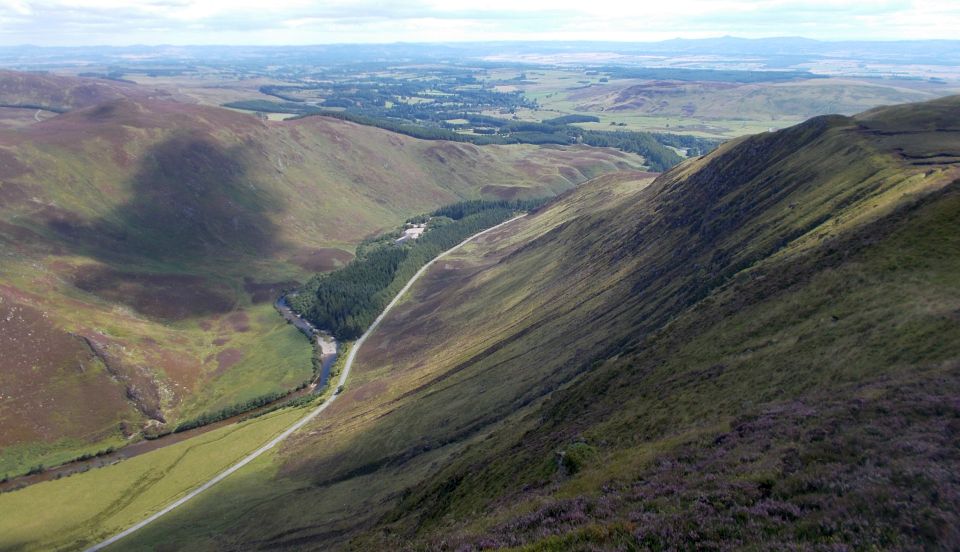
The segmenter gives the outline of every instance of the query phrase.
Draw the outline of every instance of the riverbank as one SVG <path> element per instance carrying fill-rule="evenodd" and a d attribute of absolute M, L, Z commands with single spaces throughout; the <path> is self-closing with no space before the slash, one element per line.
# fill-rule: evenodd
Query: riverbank
<path fill-rule="evenodd" d="M 120 448 L 90 457 L 86 457 L 46 468 L 40 471 L 9 478 L 0 483 L 0 493 L 15 491 L 37 483 L 54 480 L 110 465 L 193 438 L 213 430 L 239 422 L 282 406 L 292 401 L 311 394 L 319 394 L 325 390 L 330 376 L 330 372 L 338 357 L 339 345 L 334 338 L 293 313 L 286 302 L 285 295 L 281 295 L 275 303 L 275 307 L 282 317 L 308 336 L 319 355 L 320 369 L 312 382 L 304 387 L 290 392 L 274 400 L 259 406 L 216 421 L 181 431 L 173 431 L 149 438 L 145 436 Z"/>
<path fill-rule="evenodd" d="M 275 308 L 287 322 L 293 325 L 310 338 L 316 349 L 320 354 L 321 367 L 319 376 L 309 387 L 315 392 L 322 391 L 326 386 L 329 379 L 330 370 L 337 358 L 339 351 L 339 345 L 336 339 L 329 333 L 316 327 L 310 322 L 293 311 L 286 300 L 287 294 L 282 294 L 274 304 Z"/>
<path fill-rule="evenodd" d="M 368 337 L 374 332 L 382 321 L 419 278 L 429 270 L 436 262 L 480 236 L 495 230 L 524 216 L 520 215 L 479 232 L 468 237 L 459 243 L 436 256 L 417 271 L 396 294 L 390 302 L 355 343 L 347 355 L 343 368 L 337 383 L 337 392 L 333 393 L 320 405 L 301 418 L 277 436 L 233 465 L 179 499 L 171 503 L 164 508 L 123 531 L 86 549 L 86 552 L 95 552 L 119 541 L 176 509 L 231 475 L 273 448 L 321 414 L 340 396 L 340 392 L 346 384 L 354 361 L 358 352 Z"/>

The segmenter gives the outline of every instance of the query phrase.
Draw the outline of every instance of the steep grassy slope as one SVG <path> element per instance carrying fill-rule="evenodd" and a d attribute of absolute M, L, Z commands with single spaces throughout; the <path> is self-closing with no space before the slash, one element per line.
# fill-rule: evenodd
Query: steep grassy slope
<path fill-rule="evenodd" d="M 566 321 L 608 338 L 623 336 L 612 348 L 584 359 L 588 373 L 444 469 L 429 488 L 416 487 L 386 519 L 388 532 L 376 531 L 364 544 L 417 540 L 424 546 L 475 547 L 523 546 L 538 550 L 626 546 L 668 548 L 688 546 L 694 540 L 707 547 L 868 546 L 956 546 L 958 506 L 956 404 L 959 371 L 960 245 L 954 231 L 960 219 L 957 167 L 949 162 L 919 166 L 915 158 L 946 157 L 959 150 L 958 100 L 954 99 L 869 113 L 855 119 L 823 118 L 780 133 L 748 139 L 682 171 L 666 175 L 642 193 L 649 197 L 603 215 L 604 221 L 623 221 L 604 236 L 589 236 L 592 265 L 628 268 L 607 304 Z M 548 243 L 565 249 L 575 234 L 560 231 Z M 570 226 L 591 235 L 575 219 Z"/>
<path fill-rule="evenodd" d="M 588 148 L 482 147 L 415 140 L 374 129 L 322 118 L 286 123 L 264 123 L 251 116 L 214 108 L 139 98 L 111 100 L 16 130 L 0 131 L 0 333 L 0 338 L 23 348 L 3 365 L 0 411 L 5 430 L 0 438 L 0 475 L 20 472 L 37 463 L 54 463 L 81 453 L 121 444 L 144 426 L 159 426 L 300 384 L 311 376 L 310 347 L 276 315 L 270 304 L 280 290 L 349 261 L 354 243 L 405 218 L 460 199 L 540 196 L 560 192 L 596 174 L 640 166 L 641 159 L 613 151 Z"/>
<path fill-rule="evenodd" d="M 744 138 L 654 180 L 634 174 L 604 176 L 564 196 L 549 208 L 498 231 L 433 269 L 364 347 L 348 387 L 334 410 L 261 465 L 124 543 L 125 550 L 161 545 L 199 549 L 320 549 L 351 544 L 361 549 L 528 547 L 535 550 L 687 546 L 692 539 L 714 548 L 809 546 L 956 546 L 958 539 L 957 389 L 960 364 L 960 246 L 955 231 L 960 215 L 955 153 L 960 152 L 960 97 L 869 112 L 858 117 L 820 117 L 788 130 Z"/>

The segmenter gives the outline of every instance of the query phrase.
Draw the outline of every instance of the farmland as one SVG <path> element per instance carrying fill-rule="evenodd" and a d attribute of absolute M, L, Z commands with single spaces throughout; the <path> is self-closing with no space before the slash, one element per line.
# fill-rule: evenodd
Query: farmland
<path fill-rule="evenodd" d="M 640 66 L 627 55 L 566 58 L 561 55 L 466 56 L 438 54 L 415 48 L 394 60 L 383 60 L 381 52 L 354 51 L 357 60 L 328 53 L 290 52 L 288 64 L 268 65 L 255 62 L 220 67 L 194 63 L 160 61 L 104 66 L 99 74 L 88 67 L 75 73 L 111 75 L 186 101 L 225 106 L 277 120 L 315 112 L 338 113 L 371 124 L 395 129 L 405 125 L 422 137 L 452 137 L 484 143 L 495 139 L 558 144 L 576 140 L 576 128 L 602 133 L 613 131 L 689 136 L 704 140 L 696 149 L 706 151 L 721 140 L 793 125 L 812 116 L 835 113 L 849 115 L 880 105 L 926 100 L 960 91 L 960 75 L 902 62 L 881 67 L 863 63 L 855 70 L 834 58 L 816 58 L 815 70 L 771 58 L 765 66 L 758 52 L 755 63 L 739 65 L 734 69 L 696 57 L 659 54 L 641 57 L 651 66 Z M 516 125 L 540 123 L 565 115 L 589 116 L 597 122 L 579 123 L 561 133 L 540 126 L 532 133 Z"/>
<path fill-rule="evenodd" d="M 0 548 L 32 550 L 68 550 L 92 544 L 138 521 L 148 513 L 158 510 L 236 461 L 284 429 L 305 413 L 301 408 L 280 411 L 238 424 L 218 429 L 198 437 L 112 465 L 54 481 L 41 483 L 16 492 L 0 494 L 0 509 L 6 514 L 0 518 Z M 256 467 L 268 466 L 266 459 Z"/>

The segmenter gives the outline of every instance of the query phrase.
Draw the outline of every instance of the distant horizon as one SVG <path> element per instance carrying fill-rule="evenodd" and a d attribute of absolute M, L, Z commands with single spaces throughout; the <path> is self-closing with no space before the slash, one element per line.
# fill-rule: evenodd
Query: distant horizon
<path fill-rule="evenodd" d="M 677 0 L 669 4 L 640 2 L 629 4 L 600 0 L 588 3 L 577 0 L 532 0 L 520 3 L 509 0 L 487 0 L 481 9 L 473 0 L 333 0 L 317 3 L 301 0 L 273 0 L 267 9 L 257 0 L 144 0 L 136 3 L 119 0 L 0 0 L 0 46 L 80 47 L 91 46 L 291 46 L 349 44 L 415 44 L 491 42 L 605 42 L 638 43 L 722 38 L 728 36 L 749 39 L 799 37 L 826 42 L 889 42 L 954 39 L 960 24 L 960 5 L 948 5 L 930 0 L 854 2 L 835 0 L 724 0 Z"/>
<path fill-rule="evenodd" d="M 589 39 L 573 40 L 558 39 L 470 40 L 419 41 L 403 40 L 376 42 L 330 42 L 262 44 L 250 43 L 174 43 L 169 42 L 114 44 L 103 43 L 97 44 L 71 44 L 49 45 L 34 43 L 0 44 L 0 48 L 47 48 L 51 49 L 88 48 L 160 48 L 164 47 L 177 48 L 279 48 L 325 46 L 344 46 L 437 45 L 536 44 L 564 44 L 629 45 L 660 44 L 677 41 L 700 42 L 725 39 L 757 42 L 779 40 L 800 40 L 825 44 L 864 43 L 928 43 L 935 42 L 960 44 L 960 38 L 907 38 L 885 39 L 846 39 L 828 40 L 792 35 L 755 37 L 723 35 L 697 38 L 688 38 L 680 37 L 652 40 L 593 40 Z"/>

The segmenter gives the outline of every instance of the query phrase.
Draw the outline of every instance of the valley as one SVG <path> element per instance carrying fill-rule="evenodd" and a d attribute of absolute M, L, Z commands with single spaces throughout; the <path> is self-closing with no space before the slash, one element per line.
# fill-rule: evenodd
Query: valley
<path fill-rule="evenodd" d="M 271 304 L 281 291 L 296 286 L 317 271 L 331 270 L 350 261 L 355 244 L 422 211 L 462 199 L 485 197 L 537 197 L 558 193 L 599 173 L 642 166 L 642 158 L 610 150 L 581 147 L 488 146 L 420 141 L 368 127 L 319 117 L 286 123 L 269 123 L 222 109 L 140 97 L 150 95 L 134 87 L 136 99 L 110 99 L 95 107 L 82 107 L 34 125 L 0 131 L 0 153 L 3 168 L 0 211 L 0 293 L 3 316 L 0 337 L 21 352 L 2 374 L 0 413 L 8 430 L 3 433 L 0 473 L 10 477 L 124 444 L 146 433 L 160 433 L 196 418 L 295 389 L 312 379 L 311 349 L 306 339 L 277 315 Z M 57 356 L 36 361 L 40 342 L 57 342 Z M 40 98 L 50 83 L 34 81 Z"/>
<path fill-rule="evenodd" d="M 438 264 L 359 353 L 353 382 L 330 412 L 256 467 L 131 538 L 126 549 L 149 549 L 160 542 L 199 549 L 423 546 L 614 546 L 644 538 L 653 546 L 679 545 L 692 529 L 699 539 L 763 539 L 767 542 L 874 542 L 886 546 L 900 538 L 951 539 L 952 506 L 914 493 L 896 474 L 906 470 L 932 485 L 947 485 L 948 472 L 917 472 L 907 448 L 879 472 L 888 496 L 858 469 L 833 474 L 845 450 L 869 463 L 895 423 L 897 443 L 922 442 L 940 462 L 952 463 L 949 397 L 956 374 L 953 312 L 958 304 L 950 221 L 954 219 L 956 165 L 918 166 L 895 151 L 952 151 L 952 99 L 845 118 L 820 118 L 786 131 L 743 140 L 658 179 L 642 174 L 608 175 L 570 192 L 546 209 L 487 236 Z M 843 504 L 867 520 L 882 518 L 906 531 L 915 518 L 875 513 L 870 504 L 908 499 L 934 523 L 924 537 L 899 537 L 833 510 Z M 703 221 L 686 216 L 694 196 L 724 203 Z M 799 175 L 771 188 L 761 186 L 771 171 Z M 939 261 L 917 265 L 904 259 L 940 250 Z M 840 140 L 857 163 L 828 155 Z M 830 499 L 833 484 L 849 489 L 843 503 Z M 694 477 L 706 462 L 722 479 Z M 322 511 L 302 513 L 295 504 L 316 504 Z M 877 327 L 868 318 L 879 312 L 890 323 Z M 830 515 L 856 525 L 824 525 Z M 848 415 L 877 430 L 856 430 Z M 695 506 L 705 492 L 711 508 Z M 920 236 L 934 239 L 918 250 Z M 793 163 L 805 171 L 782 172 Z M 713 270 L 689 270 L 713 262 Z"/>
<path fill-rule="evenodd" d="M 951 41 L 896 45 L 728 38 L 648 43 L 481 43 L 290 47 L 153 46 L 1 52 L 0 98 L 0 550 L 380 550 L 953 549 L 960 541 L 960 237 L 960 82 Z"/>
<path fill-rule="evenodd" d="M 43 519 L 44 526 L 59 525 L 58 530 L 41 546 L 81 546 L 91 551 L 101 549 L 119 541 L 173 511 L 271 450 L 330 407 L 348 383 L 352 366 L 363 344 L 406 293 L 433 264 L 478 238 L 520 218 L 516 217 L 471 236 L 436 257 L 418 270 L 405 284 L 363 335 L 353 342 L 340 370 L 336 388 L 322 390 L 323 401 L 300 402 L 292 409 L 280 410 L 285 415 L 273 415 L 269 409 L 263 413 L 264 421 L 255 421 L 262 414 L 257 414 L 251 421 L 233 420 L 239 426 L 213 427 L 189 436 L 190 440 L 170 451 L 159 450 L 159 446 L 142 451 L 149 456 L 141 461 L 131 462 L 129 455 L 118 459 L 127 461 L 121 466 L 102 464 L 93 472 L 84 471 L 69 481 L 74 493 L 94 492 L 100 496 L 100 502 L 110 504 L 94 518 L 98 520 L 92 527 L 87 520 L 84 524 L 72 525 L 78 514 L 91 511 L 90 505 L 70 505 L 56 512 L 57 520 Z M 215 466 L 224 459 L 223 455 L 212 455 L 203 448 L 208 443 L 229 443 L 232 453 L 258 443 L 254 440 L 268 434 L 262 430 L 275 431 L 277 421 L 293 423 L 266 443 L 206 481 L 201 479 L 208 471 L 181 473 L 177 479 L 165 474 L 162 480 L 149 475 L 159 468 L 167 472 L 201 458 Z M 28 505 L 41 500 L 52 488 L 32 488 L 12 495 L 0 495 L 0 504 L 11 511 L 30 513 Z M 31 534 L 35 529 L 34 522 L 11 515 L 0 524 L 5 535 Z M 131 510 L 128 504 L 146 501 L 151 510 L 158 509 L 156 513 L 128 528 L 116 522 L 125 523 L 139 510 Z M 146 479 L 145 484 L 111 487 L 109 492 L 98 488 L 106 478 L 124 480 L 128 473 Z M 161 486 L 166 494 L 160 494 L 161 501 L 183 494 L 170 504 L 155 501 L 153 486 Z M 172 452 L 181 454 L 171 465 L 165 466 Z M 125 529 L 100 542 L 96 541 L 109 535 L 103 531 Z M 209 430 L 218 430 L 208 437 L 199 436 Z M 162 446 L 176 445 L 182 441 L 178 439 Z M 0 545 L 12 546 L 11 541 L 1 541 Z M 302 407 L 310 407 L 309 411 L 303 412 Z M 197 448 L 205 452 L 194 452 Z"/>

